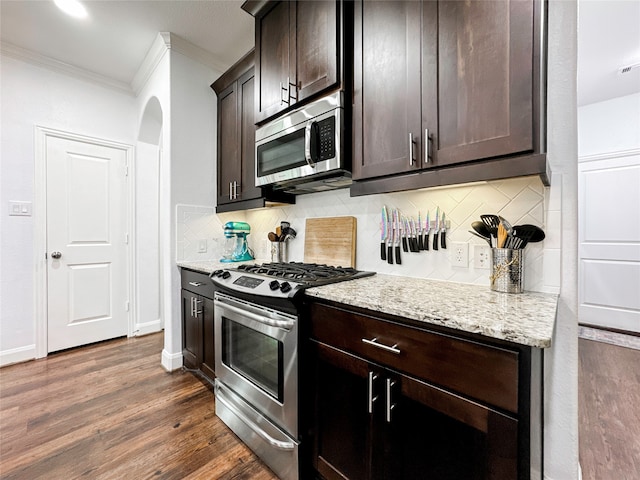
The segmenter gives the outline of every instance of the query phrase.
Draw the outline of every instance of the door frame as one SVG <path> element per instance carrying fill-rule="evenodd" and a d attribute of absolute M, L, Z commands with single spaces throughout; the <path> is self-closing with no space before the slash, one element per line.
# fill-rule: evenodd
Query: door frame
<path fill-rule="evenodd" d="M 128 237 L 126 260 L 128 306 L 127 317 L 127 337 L 133 336 L 136 315 L 134 282 L 135 248 L 134 228 L 135 170 L 134 166 L 135 156 L 135 146 L 127 144 L 36 125 L 35 130 L 35 160 L 33 221 L 34 227 L 34 243 L 33 247 L 34 263 L 34 307 L 35 329 L 35 358 L 42 358 L 48 356 L 48 319 L 47 308 L 48 302 L 47 261 L 45 257 L 47 250 L 47 198 L 46 141 L 48 137 L 52 137 L 92 144 L 100 146 L 124 150 L 126 155 L 127 180 L 128 184 L 126 188 L 127 195 L 126 202 L 125 221 Z"/>

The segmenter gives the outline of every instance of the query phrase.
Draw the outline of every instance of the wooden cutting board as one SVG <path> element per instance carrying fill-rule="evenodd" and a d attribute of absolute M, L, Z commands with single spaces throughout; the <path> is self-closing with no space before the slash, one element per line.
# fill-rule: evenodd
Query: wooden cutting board
<path fill-rule="evenodd" d="M 347 267 L 355 267 L 356 253 L 356 229 L 357 221 L 355 217 L 349 216 L 335 217 L 313 218 L 306 219 L 305 229 L 304 262 Z"/>

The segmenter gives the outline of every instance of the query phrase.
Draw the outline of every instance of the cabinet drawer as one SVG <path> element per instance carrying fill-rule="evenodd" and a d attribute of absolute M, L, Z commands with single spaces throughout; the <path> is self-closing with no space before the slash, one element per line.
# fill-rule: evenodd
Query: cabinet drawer
<path fill-rule="evenodd" d="M 360 356 L 448 389 L 514 413 L 518 412 L 518 353 L 503 349 L 391 322 L 320 304 L 313 304 L 311 308 L 311 335 L 313 339 Z M 393 346 L 394 351 L 385 348 Z"/>
<path fill-rule="evenodd" d="M 196 294 L 198 294 L 208 298 L 213 299 L 214 287 L 211 280 L 207 274 L 193 271 L 185 269 L 181 269 L 181 282 L 182 288 Z"/>

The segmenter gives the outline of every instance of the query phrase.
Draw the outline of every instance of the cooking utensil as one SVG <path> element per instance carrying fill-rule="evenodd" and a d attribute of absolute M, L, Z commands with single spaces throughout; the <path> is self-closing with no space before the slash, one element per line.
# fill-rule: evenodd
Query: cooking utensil
<path fill-rule="evenodd" d="M 485 237 L 476 232 L 472 230 L 468 230 L 468 232 L 488 242 L 490 246 L 492 246 L 491 243 L 490 238 Z"/>
<path fill-rule="evenodd" d="M 507 231 L 503 223 L 502 222 L 498 224 L 497 233 L 498 242 L 497 244 L 498 248 L 504 248 L 507 238 Z"/>
<path fill-rule="evenodd" d="M 439 220 L 440 222 L 439 215 L 439 207 L 437 207 L 436 214 L 435 225 L 433 243 L 433 250 L 438 250 L 439 232 Z"/>
<path fill-rule="evenodd" d="M 408 246 L 408 222 L 406 218 L 407 217 L 402 216 L 402 222 L 401 224 L 403 228 L 402 243 L 402 248 L 404 252 L 408 252 L 409 251 Z"/>
<path fill-rule="evenodd" d="M 522 243 L 519 248 L 523 248 L 530 242 L 537 242 L 542 241 L 545 237 L 544 231 L 538 227 L 530 224 L 526 224 L 524 225 L 518 225 L 513 228 L 514 236 L 520 239 Z"/>
<path fill-rule="evenodd" d="M 410 236 L 409 248 L 411 252 L 418 252 L 418 245 L 416 231 L 416 227 L 414 218 L 412 217 L 409 222 L 410 226 L 411 238 Z"/>
<path fill-rule="evenodd" d="M 425 223 L 424 239 L 423 242 L 424 250 L 428 251 L 429 249 L 430 224 L 430 218 L 429 211 L 427 211 L 427 213 Z"/>
<path fill-rule="evenodd" d="M 524 224 L 519 226 L 522 230 L 522 228 L 526 228 L 528 230 L 532 230 L 534 231 L 533 235 L 529 241 L 531 243 L 536 243 L 541 241 L 545 239 L 545 233 L 541 228 L 534 225 L 528 224 Z M 517 227 L 513 227 L 514 229 Z"/>
<path fill-rule="evenodd" d="M 385 261 L 387 259 L 386 254 L 386 245 L 388 234 L 388 215 L 387 211 L 386 206 L 383 206 L 381 213 L 381 246 L 380 250 L 381 260 Z"/>
<path fill-rule="evenodd" d="M 420 210 L 418 213 L 416 228 L 417 226 L 417 247 L 419 251 L 420 251 L 424 250 L 423 237 L 422 232 L 423 234 L 422 220 Z"/>
<path fill-rule="evenodd" d="M 400 223 L 400 216 L 398 210 L 394 208 L 394 242 L 395 264 L 401 264 L 400 243 L 400 234 L 399 236 L 401 226 Z"/>
<path fill-rule="evenodd" d="M 497 229 L 500 222 L 500 218 L 496 215 L 489 214 L 485 214 L 480 216 L 481 219 L 488 229 L 491 236 L 493 237 L 497 237 Z"/>
<path fill-rule="evenodd" d="M 440 237 L 441 248 L 445 249 L 447 248 L 446 243 L 446 227 L 445 214 L 443 211 L 442 215 L 441 230 L 441 239 Z"/>
<path fill-rule="evenodd" d="M 273 242 L 277 242 L 279 240 L 277 234 L 273 232 L 269 232 L 268 235 L 268 237 L 269 241 Z"/>
<path fill-rule="evenodd" d="M 492 246 L 490 229 L 489 231 L 488 227 L 481 221 L 474 221 L 471 225 L 477 234 L 483 238 Z"/>

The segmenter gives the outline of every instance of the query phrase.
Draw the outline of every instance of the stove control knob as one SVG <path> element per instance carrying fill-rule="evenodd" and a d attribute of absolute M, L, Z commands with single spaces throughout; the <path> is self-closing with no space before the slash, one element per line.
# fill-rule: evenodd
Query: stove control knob
<path fill-rule="evenodd" d="M 280 287 L 280 285 L 278 281 L 276 280 L 274 280 L 269 283 L 269 285 L 270 289 L 274 291 L 279 289 Z"/>
<path fill-rule="evenodd" d="M 224 279 L 228 279 L 231 275 L 232 274 L 228 271 L 223 271 L 220 276 Z"/>
<path fill-rule="evenodd" d="M 212 277 L 213 276 L 219 277 L 221 275 L 223 271 L 221 270 L 216 270 L 212 273 Z"/>
<path fill-rule="evenodd" d="M 285 293 L 289 292 L 292 288 L 290 284 L 289 283 L 285 281 L 280 286 L 280 288 L 281 292 Z"/>

